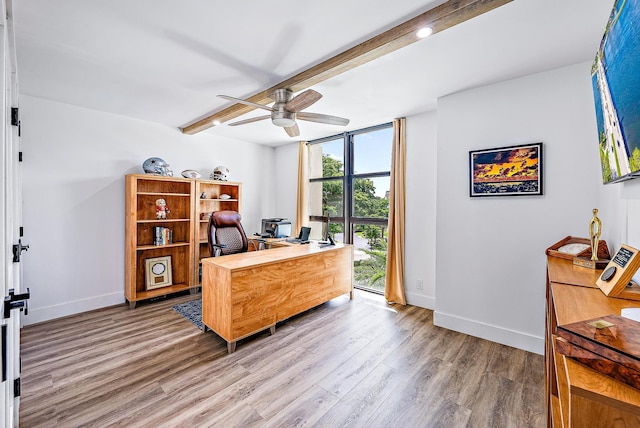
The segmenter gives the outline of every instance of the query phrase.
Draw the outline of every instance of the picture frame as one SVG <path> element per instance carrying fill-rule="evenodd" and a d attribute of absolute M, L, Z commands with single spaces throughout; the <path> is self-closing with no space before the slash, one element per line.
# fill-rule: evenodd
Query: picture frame
<path fill-rule="evenodd" d="M 469 191 L 471 197 L 500 196 L 526 196 L 543 195 L 543 143 L 539 143 L 517 145 L 488 149 L 469 151 Z"/>
<path fill-rule="evenodd" d="M 145 282 L 146 290 L 151 290 L 172 285 L 171 256 L 158 257 L 145 259 Z"/>

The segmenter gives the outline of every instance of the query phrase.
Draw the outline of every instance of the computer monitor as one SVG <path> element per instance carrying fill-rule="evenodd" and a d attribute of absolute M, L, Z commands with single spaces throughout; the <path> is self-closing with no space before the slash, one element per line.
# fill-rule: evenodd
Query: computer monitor
<path fill-rule="evenodd" d="M 298 238 L 299 239 L 302 241 L 308 241 L 311 230 L 311 228 L 309 227 L 303 227 L 305 226 L 301 227 Z"/>
<path fill-rule="evenodd" d="M 311 227 L 306 227 L 302 226 L 300 230 L 298 237 L 294 238 L 290 238 L 286 240 L 287 242 L 294 243 L 308 243 L 309 241 L 309 236 L 311 231 Z"/>

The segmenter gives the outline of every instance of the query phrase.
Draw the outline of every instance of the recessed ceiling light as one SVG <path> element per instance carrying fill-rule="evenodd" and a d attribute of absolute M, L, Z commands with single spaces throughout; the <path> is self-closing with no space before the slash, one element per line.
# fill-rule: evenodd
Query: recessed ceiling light
<path fill-rule="evenodd" d="M 430 27 L 423 27 L 416 32 L 416 36 L 419 38 L 425 38 L 429 36 L 433 33 L 433 29 Z"/>
<path fill-rule="evenodd" d="M 218 126 L 222 123 L 218 120 L 214 120 L 216 121 L 213 121 L 213 125 L 216 126 Z"/>

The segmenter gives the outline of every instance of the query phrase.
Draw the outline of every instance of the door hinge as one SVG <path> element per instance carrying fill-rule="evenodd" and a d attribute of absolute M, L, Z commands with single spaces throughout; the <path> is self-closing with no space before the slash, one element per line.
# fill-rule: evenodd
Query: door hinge
<path fill-rule="evenodd" d="M 29 249 L 29 245 L 23 245 L 21 241 L 21 239 L 20 238 L 18 244 L 14 244 L 12 248 L 13 248 L 13 262 L 20 262 L 20 258 L 22 251 L 26 251 Z"/>
<path fill-rule="evenodd" d="M 6 381 L 7 375 L 7 360 L 8 356 L 7 345 L 7 339 L 8 329 L 6 324 L 2 324 L 2 329 L 1 343 L 2 349 L 2 382 Z"/>
<path fill-rule="evenodd" d="M 21 391 L 21 383 L 20 378 L 18 378 L 14 380 L 14 397 L 20 397 Z"/>
<path fill-rule="evenodd" d="M 23 162 L 23 153 L 21 150 L 19 153 L 18 160 L 19 162 Z"/>
<path fill-rule="evenodd" d="M 18 127 L 18 137 L 22 136 L 21 135 L 21 122 L 19 118 L 19 108 L 15 107 L 11 107 L 11 124 Z"/>
<path fill-rule="evenodd" d="M 26 316 L 28 313 L 28 301 L 30 297 L 30 291 L 28 287 L 26 293 L 19 294 L 15 294 L 14 290 L 12 287 L 9 291 L 9 295 L 4 297 L 3 318 L 6 319 L 11 316 L 11 310 L 16 309 L 23 311 Z"/>

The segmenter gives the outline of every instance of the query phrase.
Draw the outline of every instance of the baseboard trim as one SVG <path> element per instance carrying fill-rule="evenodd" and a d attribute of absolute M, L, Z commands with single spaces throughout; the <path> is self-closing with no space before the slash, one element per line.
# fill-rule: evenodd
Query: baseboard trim
<path fill-rule="evenodd" d="M 22 317 L 23 325 L 29 325 L 47 321 L 54 319 L 115 305 L 125 303 L 123 292 L 117 292 L 98 296 L 76 300 L 55 305 L 37 308 L 30 307 L 28 315 Z"/>
<path fill-rule="evenodd" d="M 435 298 L 433 297 L 423 295 L 414 293 L 405 292 L 405 296 L 407 301 L 407 304 L 433 310 L 435 307 Z"/>
<path fill-rule="evenodd" d="M 463 333 L 530 352 L 538 354 L 544 354 L 544 338 L 488 324 L 436 311 L 434 314 L 434 325 Z"/>

